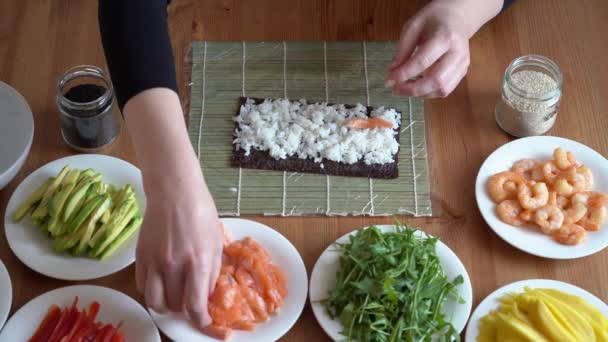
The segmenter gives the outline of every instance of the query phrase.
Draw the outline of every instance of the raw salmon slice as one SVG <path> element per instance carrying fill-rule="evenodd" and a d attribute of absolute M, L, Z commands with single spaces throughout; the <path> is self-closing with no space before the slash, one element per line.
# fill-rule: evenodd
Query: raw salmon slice
<path fill-rule="evenodd" d="M 351 118 L 344 121 L 344 125 L 349 128 L 356 129 L 361 129 L 382 128 L 393 128 L 393 124 L 390 122 L 380 118 Z"/>
<path fill-rule="evenodd" d="M 225 340 L 229 337 L 232 329 L 251 331 L 255 329 L 256 324 L 262 323 L 268 320 L 272 314 L 276 314 L 287 295 L 287 281 L 281 269 L 271 261 L 268 251 L 253 239 L 248 237 L 238 241 L 230 242 L 227 234 L 224 234 L 224 253 L 222 259 L 223 264 L 213 293 L 209 299 L 209 313 L 213 321 L 212 325 L 203 331 L 210 336 Z"/>

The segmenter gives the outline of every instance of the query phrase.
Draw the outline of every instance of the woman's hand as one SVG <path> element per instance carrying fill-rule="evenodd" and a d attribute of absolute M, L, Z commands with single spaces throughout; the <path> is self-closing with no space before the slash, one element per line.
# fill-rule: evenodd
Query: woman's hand
<path fill-rule="evenodd" d="M 189 140 L 179 100 L 176 93 L 166 88 L 154 88 L 142 92 L 130 99 L 123 110 L 142 173 L 147 202 L 144 220 L 137 247 L 136 270 L 137 289 L 145 296 L 146 304 L 154 310 L 162 312 L 167 310 L 186 313 L 191 319 L 193 324 L 201 329 L 212 323 L 207 310 L 207 301 L 220 271 L 223 235 L 215 205 L 204 181 L 198 160 Z"/>
<path fill-rule="evenodd" d="M 194 324 L 201 329 L 211 323 L 207 308 L 207 298 L 213 290 L 220 270 L 223 236 L 215 206 L 201 176 L 188 179 L 168 176 L 163 180 L 146 180 L 147 208 L 137 247 L 136 277 L 138 290 L 145 295 L 146 304 L 157 311 L 163 312 L 167 310 L 186 313 Z"/>
<path fill-rule="evenodd" d="M 389 68 L 389 74 L 386 80 L 386 87 L 392 87 L 395 95 L 411 96 L 433 98 L 446 96 L 454 90 L 462 78 L 466 75 L 470 61 L 469 52 L 469 39 L 484 23 L 498 13 L 502 4 L 502 0 L 435 0 L 426 6 L 407 22 L 403 26 L 400 38 L 393 61 Z"/>

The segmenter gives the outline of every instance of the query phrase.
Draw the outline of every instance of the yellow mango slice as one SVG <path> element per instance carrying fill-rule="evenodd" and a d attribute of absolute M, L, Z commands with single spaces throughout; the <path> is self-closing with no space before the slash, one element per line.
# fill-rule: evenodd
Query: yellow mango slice
<path fill-rule="evenodd" d="M 566 331 L 567 331 L 573 336 L 574 340 L 569 341 L 587 341 L 592 342 L 596 341 L 594 330 L 588 320 L 571 307 L 560 300 L 548 295 L 542 291 L 535 290 L 535 296 L 548 308 L 550 312 Z"/>
<path fill-rule="evenodd" d="M 540 289 L 538 290 L 565 303 L 582 316 L 590 323 L 593 328 L 596 335 L 596 339 L 599 341 L 608 341 L 608 319 L 601 312 L 581 298 L 576 296 L 570 295 L 554 289 Z"/>
<path fill-rule="evenodd" d="M 514 317 L 500 313 L 499 313 L 497 323 L 497 341 L 501 341 L 540 342 L 550 342 L 543 335 L 532 326 L 528 325 Z"/>
<path fill-rule="evenodd" d="M 586 342 L 608 342 L 608 319 L 599 311 L 581 298 L 566 294 L 560 291 L 551 289 L 535 289 L 525 288 L 523 293 L 509 293 L 499 299 L 500 306 L 481 319 L 480 324 L 480 329 L 477 342 L 573 342 L 577 341 Z"/>

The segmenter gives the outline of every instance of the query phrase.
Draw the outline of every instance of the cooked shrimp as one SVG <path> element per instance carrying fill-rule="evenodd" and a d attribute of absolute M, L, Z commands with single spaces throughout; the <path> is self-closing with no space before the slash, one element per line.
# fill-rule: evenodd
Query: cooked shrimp
<path fill-rule="evenodd" d="M 606 222 L 607 216 L 608 216 L 606 208 L 602 206 L 602 207 L 591 208 L 588 213 L 584 218 L 579 221 L 579 224 L 587 230 L 592 231 L 596 231 L 600 230 L 600 225 Z"/>
<path fill-rule="evenodd" d="M 515 199 L 517 195 L 517 187 L 526 180 L 520 174 L 513 172 L 508 171 L 504 171 L 494 175 L 490 179 L 487 187 L 490 196 L 495 203 L 499 203 L 507 199 Z"/>
<path fill-rule="evenodd" d="M 537 169 L 541 165 L 539 161 L 534 159 L 523 159 L 516 162 L 512 167 L 511 171 L 515 172 L 530 180 L 534 180 L 538 181 L 538 179 L 534 179 L 532 176 L 533 171 Z"/>
<path fill-rule="evenodd" d="M 560 169 L 551 161 L 546 161 L 542 166 L 542 171 L 544 179 L 547 183 L 551 184 L 556 180 L 560 173 Z"/>
<path fill-rule="evenodd" d="M 587 180 L 583 174 L 577 172 L 577 169 L 573 167 L 563 172 L 562 176 L 565 178 L 569 185 L 571 185 L 573 189 L 573 192 L 578 192 L 585 191 L 587 186 Z"/>
<path fill-rule="evenodd" d="M 530 179 L 538 182 L 543 181 L 545 180 L 542 169 L 542 165 L 540 165 L 532 170 L 531 169 L 530 175 Z"/>
<path fill-rule="evenodd" d="M 554 191 L 549 191 L 548 201 L 547 204 L 550 205 L 557 205 L 557 193 Z"/>
<path fill-rule="evenodd" d="M 521 183 L 518 188 L 518 199 L 521 206 L 525 209 L 536 209 L 545 205 L 547 205 L 549 194 L 548 189 L 545 183 L 539 182 L 530 187 L 526 183 Z"/>
<path fill-rule="evenodd" d="M 504 200 L 498 204 L 496 209 L 499 217 L 505 223 L 517 226 L 520 226 L 525 222 L 518 217 L 522 212 L 522 208 L 517 200 Z"/>
<path fill-rule="evenodd" d="M 583 219 L 587 213 L 588 209 L 587 209 L 586 205 L 577 202 L 572 204 L 571 206 L 563 210 L 564 218 L 564 224 L 569 224 L 576 223 Z"/>
<path fill-rule="evenodd" d="M 571 167 L 579 165 L 575 159 L 572 153 L 568 151 L 566 151 L 560 147 L 559 147 L 554 150 L 553 155 L 555 165 L 562 170 L 566 170 Z"/>
<path fill-rule="evenodd" d="M 584 228 L 579 225 L 575 224 L 565 224 L 560 228 L 552 234 L 554 240 L 562 244 L 569 245 L 575 245 L 583 242 L 586 237 L 586 232 Z"/>
<path fill-rule="evenodd" d="M 574 192 L 574 187 L 564 178 L 558 178 L 554 183 L 554 188 L 558 195 L 565 196 L 569 196 L 573 194 Z"/>
<path fill-rule="evenodd" d="M 589 168 L 584 165 L 576 169 L 577 173 L 582 175 L 584 178 L 586 182 L 584 191 L 590 190 L 594 183 L 594 179 L 593 174 Z"/>
<path fill-rule="evenodd" d="M 533 220 L 534 214 L 534 210 L 524 210 L 519 214 L 518 218 L 523 221 L 526 222 L 530 222 Z"/>
<path fill-rule="evenodd" d="M 563 209 L 567 207 L 570 203 L 571 202 L 569 198 L 565 196 L 558 195 L 557 197 L 556 195 L 556 204 L 558 208 Z"/>
<path fill-rule="evenodd" d="M 564 215 L 562 211 L 556 206 L 547 205 L 540 208 L 535 212 L 534 222 L 539 225 L 541 229 L 544 233 L 549 234 L 557 230 L 562 226 L 564 219 Z"/>
<path fill-rule="evenodd" d="M 362 118 L 357 117 L 348 119 L 344 120 L 344 124 L 347 128 L 356 129 L 360 129 L 383 128 L 393 128 L 393 123 L 380 118 Z"/>
<path fill-rule="evenodd" d="M 572 196 L 572 202 L 579 202 L 584 204 L 590 207 L 600 207 L 605 206 L 608 202 L 608 194 L 600 192 L 594 191 L 586 191 L 577 193 Z"/>

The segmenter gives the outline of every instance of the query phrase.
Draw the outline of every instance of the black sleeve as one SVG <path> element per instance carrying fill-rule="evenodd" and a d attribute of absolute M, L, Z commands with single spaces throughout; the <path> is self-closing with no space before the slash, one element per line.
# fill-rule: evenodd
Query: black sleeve
<path fill-rule="evenodd" d="M 139 93 L 147 89 L 158 87 L 168 88 L 178 92 L 174 63 L 168 30 L 167 17 L 167 0 L 99 0 L 98 14 L 101 36 L 106 58 L 119 107 L 121 111 L 128 100 Z"/>
<path fill-rule="evenodd" d="M 515 0 L 504 0 L 503 6 L 501 11 L 503 11 L 509 7 Z"/>

